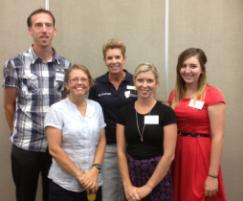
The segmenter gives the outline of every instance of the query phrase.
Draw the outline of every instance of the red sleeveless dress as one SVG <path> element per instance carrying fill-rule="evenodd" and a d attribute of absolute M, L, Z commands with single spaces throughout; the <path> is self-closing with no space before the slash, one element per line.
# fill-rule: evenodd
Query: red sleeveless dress
<path fill-rule="evenodd" d="M 174 194 L 173 192 L 174 201 L 226 201 L 226 198 L 223 185 L 223 181 L 221 167 L 219 169 L 219 179 L 218 177 L 219 189 L 218 194 L 210 198 L 204 196 L 204 184 L 207 177 L 210 161 L 210 157 L 211 141 L 210 137 L 191 137 L 178 135 L 177 142 L 175 158 L 174 162 L 172 166 L 173 178 L 173 186 Z M 225 103 L 222 93 L 216 88 L 208 85 L 206 88 L 206 91 L 203 108 L 202 109 L 198 109 L 188 106 L 190 99 L 182 99 L 179 105 L 175 106 L 175 111 L 177 119 L 178 129 L 183 132 L 189 133 L 210 134 L 210 126 L 207 108 L 211 105 L 219 103 Z M 174 92 L 171 92 L 169 99 L 169 103 L 172 103 L 174 96 Z"/>

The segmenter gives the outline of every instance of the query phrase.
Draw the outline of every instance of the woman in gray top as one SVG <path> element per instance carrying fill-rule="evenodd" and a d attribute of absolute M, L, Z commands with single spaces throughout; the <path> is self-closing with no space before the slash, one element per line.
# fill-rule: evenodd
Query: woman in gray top
<path fill-rule="evenodd" d="M 86 67 L 79 65 L 73 65 L 67 72 L 65 76 L 65 86 L 67 90 L 68 96 L 64 99 L 53 105 L 51 107 L 46 116 L 45 125 L 49 147 L 49 151 L 53 158 L 52 163 L 48 177 L 51 179 L 49 197 L 51 201 L 64 201 L 86 200 L 86 192 L 93 192 L 97 193 L 97 200 L 101 200 L 101 189 L 100 187 L 102 183 L 100 176 L 101 164 L 103 160 L 105 148 L 105 137 L 104 130 L 105 124 L 101 107 L 97 102 L 87 99 L 87 94 L 92 84 L 92 80 L 89 72 Z"/>

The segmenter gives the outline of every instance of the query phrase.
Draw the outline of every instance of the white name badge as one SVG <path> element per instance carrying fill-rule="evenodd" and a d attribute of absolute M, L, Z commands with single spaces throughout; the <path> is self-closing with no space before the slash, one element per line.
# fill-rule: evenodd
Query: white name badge
<path fill-rule="evenodd" d="M 146 115 L 144 118 L 144 124 L 151 125 L 158 125 L 159 123 L 159 116 L 157 115 Z"/>
<path fill-rule="evenodd" d="M 56 80 L 59 81 L 64 81 L 64 74 L 62 73 L 56 72 Z"/>
<path fill-rule="evenodd" d="M 193 108 L 200 109 L 201 110 L 202 109 L 204 105 L 204 101 L 196 100 L 191 99 L 189 103 L 189 106 Z"/>
<path fill-rule="evenodd" d="M 126 88 L 128 90 L 136 90 L 136 87 L 131 85 L 127 85 Z"/>
<path fill-rule="evenodd" d="M 126 98 L 129 98 L 130 96 L 130 91 L 125 91 L 124 94 Z"/>

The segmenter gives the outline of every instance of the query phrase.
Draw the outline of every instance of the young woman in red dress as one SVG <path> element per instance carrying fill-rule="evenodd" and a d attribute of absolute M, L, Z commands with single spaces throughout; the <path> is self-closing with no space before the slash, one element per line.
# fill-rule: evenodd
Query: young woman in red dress
<path fill-rule="evenodd" d="M 175 159 L 173 166 L 174 201 L 226 201 L 226 198 L 223 185 L 222 173 L 220 165 L 223 146 L 225 115 L 225 100 L 220 90 L 208 84 L 206 78 L 206 70 L 205 65 L 208 59 L 202 49 L 194 48 L 189 48 L 182 52 L 178 58 L 177 71 L 177 77 L 175 89 L 170 93 L 169 100 L 170 105 L 174 108 L 176 114 L 178 126 L 178 134 Z"/>

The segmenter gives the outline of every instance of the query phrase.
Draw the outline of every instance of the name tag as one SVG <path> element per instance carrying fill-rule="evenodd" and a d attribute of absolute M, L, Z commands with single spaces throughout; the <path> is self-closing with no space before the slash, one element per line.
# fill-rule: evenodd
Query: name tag
<path fill-rule="evenodd" d="M 189 103 L 189 106 L 193 108 L 200 109 L 201 110 L 202 109 L 204 105 L 204 101 L 196 100 L 191 99 Z"/>
<path fill-rule="evenodd" d="M 124 94 L 126 98 L 129 98 L 130 97 L 130 93 L 132 92 L 128 91 L 125 91 Z"/>
<path fill-rule="evenodd" d="M 136 87 L 132 85 L 127 85 L 126 88 L 128 90 L 136 90 Z"/>
<path fill-rule="evenodd" d="M 159 123 L 159 116 L 157 115 L 146 115 L 144 118 L 144 124 L 149 125 L 158 125 Z"/>
<path fill-rule="evenodd" d="M 56 72 L 56 80 L 59 81 L 64 81 L 64 74 L 59 72 Z"/>

